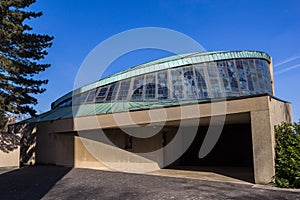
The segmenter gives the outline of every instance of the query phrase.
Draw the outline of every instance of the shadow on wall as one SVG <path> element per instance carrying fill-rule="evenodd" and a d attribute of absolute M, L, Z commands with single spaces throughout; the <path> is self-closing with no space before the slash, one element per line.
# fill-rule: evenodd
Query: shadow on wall
<path fill-rule="evenodd" d="M 0 135 L 0 151 L 4 152 L 5 153 L 9 153 L 13 151 L 18 148 L 20 143 L 20 139 L 19 135 L 9 133 L 5 132 L 1 132 Z"/>
<path fill-rule="evenodd" d="M 17 136 L 17 134 L 19 138 L 20 150 L 20 165 L 34 165 L 35 163 L 35 158 L 36 138 L 36 128 L 35 124 L 16 124 L 14 125 L 9 127 L 9 134 Z"/>
<path fill-rule="evenodd" d="M 0 123 L 0 128 L 1 126 L 0 133 L 0 152 L 7 153 L 7 154 L 15 150 L 19 147 L 20 141 L 20 135 L 9 132 L 9 124 L 11 124 L 15 123 L 15 118 L 10 116 L 5 119 L 4 122 Z"/>
<path fill-rule="evenodd" d="M 64 176 L 72 169 L 67 167 L 49 166 L 32 166 L 30 167 L 26 167 L 11 171 L 6 173 L 0 174 L 0 199 L 8 199 L 12 200 L 19 199 L 40 199 L 47 194 L 52 187 Z"/>
<path fill-rule="evenodd" d="M 291 116 L 292 116 L 290 104 L 286 103 L 284 103 L 284 113 L 285 117 L 284 115 L 286 121 L 292 123 L 292 119 Z"/>

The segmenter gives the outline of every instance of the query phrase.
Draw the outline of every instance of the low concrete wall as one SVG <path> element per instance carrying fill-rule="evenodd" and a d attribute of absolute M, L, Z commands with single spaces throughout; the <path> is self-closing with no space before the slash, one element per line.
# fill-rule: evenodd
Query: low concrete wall
<path fill-rule="evenodd" d="M 0 133 L 0 168 L 5 167 L 19 167 L 19 159 L 20 151 L 19 140 L 20 140 L 18 136 L 16 135 L 11 134 L 7 133 Z"/>

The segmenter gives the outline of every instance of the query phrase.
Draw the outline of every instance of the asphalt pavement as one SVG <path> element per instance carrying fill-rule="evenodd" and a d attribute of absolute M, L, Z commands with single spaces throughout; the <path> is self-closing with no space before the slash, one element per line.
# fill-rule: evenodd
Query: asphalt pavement
<path fill-rule="evenodd" d="M 89 169 L 70 168 L 54 166 L 33 166 L 7 171 L 0 173 L 0 200 L 31 199 L 104 199 L 177 199 L 273 199 L 283 199 L 300 200 L 300 190 L 279 189 L 268 186 L 263 186 L 251 184 L 224 182 L 162 176 L 124 173 Z"/>

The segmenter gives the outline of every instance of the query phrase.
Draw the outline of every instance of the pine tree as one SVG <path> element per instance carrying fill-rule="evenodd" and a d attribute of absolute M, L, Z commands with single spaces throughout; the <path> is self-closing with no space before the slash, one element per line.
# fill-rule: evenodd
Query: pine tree
<path fill-rule="evenodd" d="M 36 34 L 32 32 L 32 28 L 24 21 L 39 17 L 43 14 L 40 12 L 33 12 L 24 10 L 37 0 L 0 0 L 0 112 L 19 114 L 29 114 L 33 117 L 36 112 L 32 106 L 37 104 L 37 99 L 32 95 L 42 93 L 46 90 L 41 85 L 47 84 L 49 80 L 37 80 L 34 76 L 43 71 L 51 65 L 47 64 L 42 64 L 38 62 L 47 55 L 47 48 L 51 47 L 53 37 L 46 35 Z"/>

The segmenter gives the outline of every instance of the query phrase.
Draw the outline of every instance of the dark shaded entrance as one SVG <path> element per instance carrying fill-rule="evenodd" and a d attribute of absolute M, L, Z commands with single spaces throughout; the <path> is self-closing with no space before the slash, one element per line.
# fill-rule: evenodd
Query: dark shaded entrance
<path fill-rule="evenodd" d="M 225 125 L 223 129 L 222 133 L 217 143 L 213 149 L 206 157 L 201 159 L 198 157 L 199 151 L 204 139 L 207 132 L 208 128 L 207 126 L 200 126 L 196 137 L 192 144 L 186 152 L 182 155 L 178 161 L 174 163 L 167 168 L 178 169 L 191 170 L 213 172 L 254 183 L 253 160 L 252 146 L 251 125 L 249 124 L 237 124 L 235 125 Z"/>

